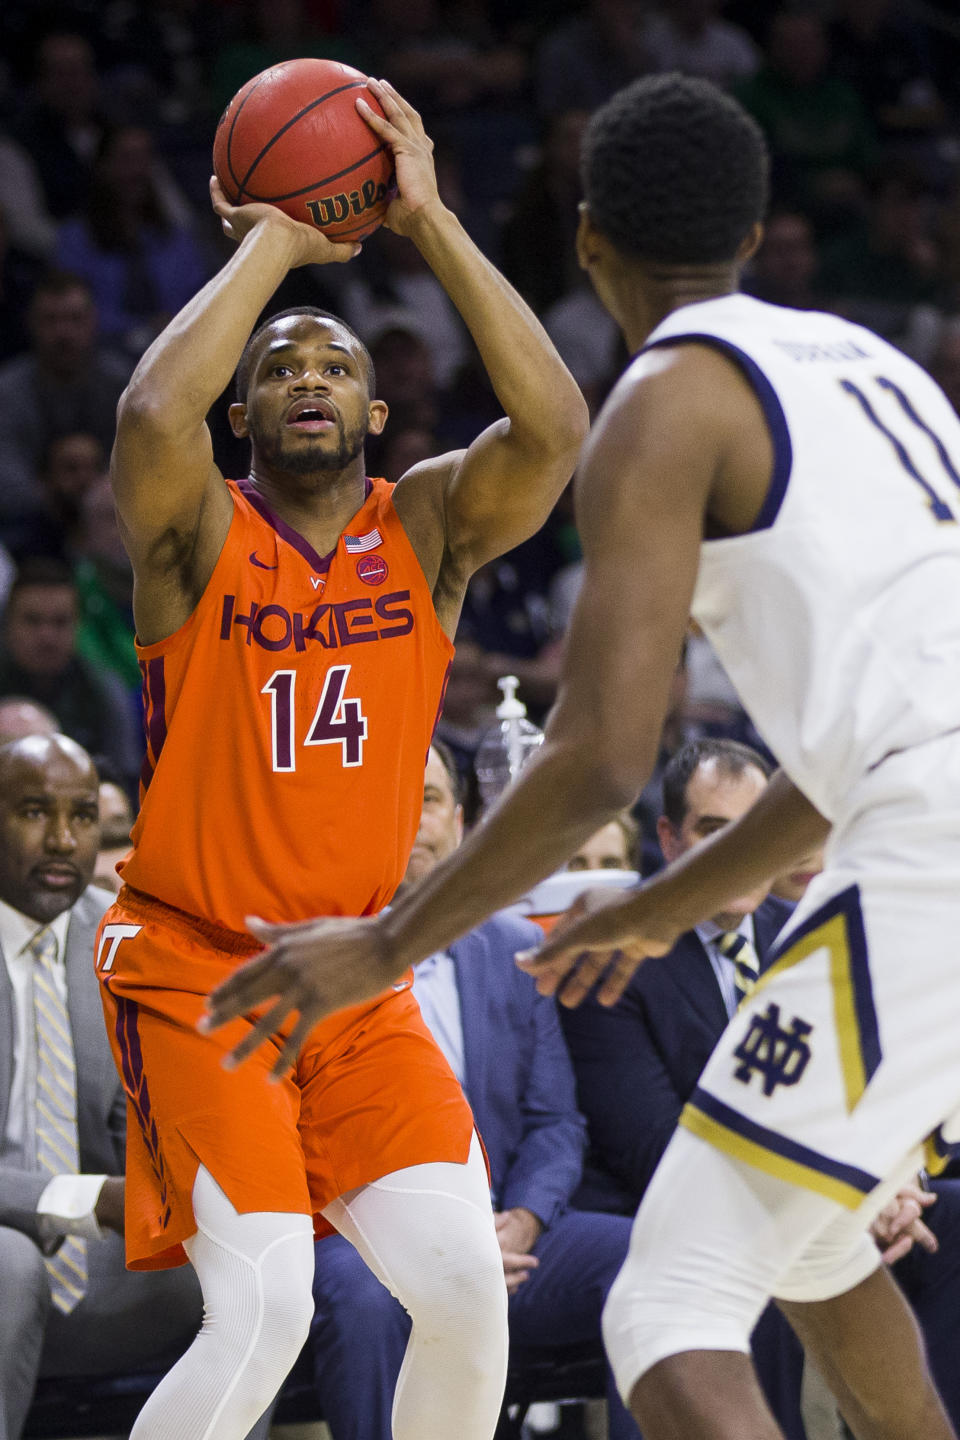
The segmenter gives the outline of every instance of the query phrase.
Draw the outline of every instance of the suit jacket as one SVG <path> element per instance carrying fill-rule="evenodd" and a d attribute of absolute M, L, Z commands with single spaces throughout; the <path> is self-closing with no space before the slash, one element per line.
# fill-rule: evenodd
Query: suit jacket
<path fill-rule="evenodd" d="M 465 1087 L 489 1159 L 494 1207 L 499 1210 L 525 1206 L 547 1227 L 565 1207 L 580 1179 L 586 1124 L 576 1108 L 574 1078 L 553 999 L 539 995 L 531 978 L 515 967 L 514 954 L 541 941 L 543 933 L 531 922 L 500 912 L 451 947 L 460 1001 L 464 1049 Z"/>
<path fill-rule="evenodd" d="M 109 1045 L 101 1005 L 93 952 L 96 930 L 101 917 L 115 897 L 109 892 L 93 886 L 87 888 L 73 907 L 68 926 L 65 957 L 68 1006 L 76 1060 L 79 1155 L 81 1173 L 123 1175 L 126 1102 Z M 0 1225 L 17 1229 L 41 1243 L 37 1222 L 36 1208 L 49 1177 L 40 1171 L 26 1171 L 9 1165 L 0 1157 Z M 13 1075 L 14 1018 L 12 990 L 5 962 L 0 957 L 0 1136 L 5 1132 Z"/>
<path fill-rule="evenodd" d="M 706 949 L 694 930 L 687 932 L 665 956 L 646 960 L 634 974 L 623 996 L 613 1008 L 604 1008 L 591 996 L 573 1011 L 561 1007 L 562 1024 L 575 1070 L 579 1106 L 587 1120 L 590 1146 L 582 1184 L 574 1201 L 578 1208 L 633 1214 L 674 1130 L 680 1114 L 728 1020 L 723 997 Z M 794 907 L 771 896 L 754 913 L 756 947 L 762 971 L 775 939 Z"/>

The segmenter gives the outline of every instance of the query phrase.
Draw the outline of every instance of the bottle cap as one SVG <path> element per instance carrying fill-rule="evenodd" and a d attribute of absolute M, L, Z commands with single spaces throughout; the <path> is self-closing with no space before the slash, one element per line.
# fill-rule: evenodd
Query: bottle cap
<path fill-rule="evenodd" d="M 496 708 L 496 716 L 498 720 L 517 719 L 526 717 L 527 711 L 526 705 L 518 699 L 516 693 L 519 682 L 517 677 L 508 675 L 500 678 L 497 683 L 502 692 L 503 698 Z"/>

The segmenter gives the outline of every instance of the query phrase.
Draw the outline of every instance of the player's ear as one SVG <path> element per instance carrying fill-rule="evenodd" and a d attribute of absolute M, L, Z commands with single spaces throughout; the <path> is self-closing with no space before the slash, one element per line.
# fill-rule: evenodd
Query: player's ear
<path fill-rule="evenodd" d="M 228 417 L 231 428 L 235 436 L 239 438 L 246 438 L 249 433 L 247 418 L 247 408 L 245 404 L 240 402 L 233 402 L 228 409 Z"/>
<path fill-rule="evenodd" d="M 677 857 L 681 853 L 676 837 L 673 825 L 665 815 L 660 815 L 656 821 L 657 836 L 661 851 L 668 863 Z"/>
<path fill-rule="evenodd" d="M 594 225 L 587 202 L 583 199 L 578 206 L 578 225 L 576 237 L 576 250 L 578 262 L 581 269 L 588 270 L 599 260 L 604 242 L 604 238 Z"/>
<path fill-rule="evenodd" d="M 372 400 L 369 405 L 368 414 L 368 434 L 378 435 L 382 433 L 388 416 L 388 405 L 381 400 Z"/>
<path fill-rule="evenodd" d="M 764 237 L 764 228 L 761 222 L 755 222 L 737 249 L 736 262 L 741 265 L 746 263 L 757 251 Z"/>

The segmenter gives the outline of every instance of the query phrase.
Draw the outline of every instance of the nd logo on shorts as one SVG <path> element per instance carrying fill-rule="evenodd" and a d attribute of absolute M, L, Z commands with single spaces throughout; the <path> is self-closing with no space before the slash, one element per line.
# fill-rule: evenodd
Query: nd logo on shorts
<path fill-rule="evenodd" d="M 788 1029 L 780 1024 L 780 1006 L 770 1001 L 765 1012 L 753 1014 L 746 1034 L 733 1053 L 740 1062 L 733 1077 L 745 1084 L 750 1084 L 754 1072 L 762 1076 L 764 1096 L 772 1096 L 778 1086 L 794 1086 L 801 1080 L 812 1054 L 807 1038 L 813 1030 L 813 1025 L 794 1016 Z"/>
<path fill-rule="evenodd" d="M 363 583 L 372 586 L 380 585 L 385 581 L 389 573 L 386 561 L 380 555 L 370 555 L 358 560 L 356 566 L 357 575 Z"/>

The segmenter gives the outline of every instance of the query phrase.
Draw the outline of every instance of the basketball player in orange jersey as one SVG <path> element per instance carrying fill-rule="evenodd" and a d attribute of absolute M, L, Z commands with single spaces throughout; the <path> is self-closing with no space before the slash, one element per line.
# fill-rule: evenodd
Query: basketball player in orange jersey
<path fill-rule="evenodd" d="M 398 191 L 385 222 L 418 246 L 471 330 L 506 415 L 466 449 L 417 466 L 394 488 L 364 475 L 364 437 L 386 423 L 366 349 L 349 327 L 323 312 L 288 312 L 249 332 L 288 268 L 349 259 L 357 251 L 264 205 L 231 208 L 214 182 L 213 205 L 238 251 L 145 353 L 120 404 L 112 473 L 120 525 L 136 571 L 135 613 L 146 700 L 147 755 L 132 854 L 122 867 L 123 888 L 99 935 L 96 960 L 114 1051 L 131 1103 L 127 1204 L 128 1264 L 145 1269 L 192 1261 L 203 1286 L 207 1318 L 195 1344 L 154 1393 L 135 1425 L 134 1440 L 238 1440 L 275 1395 L 309 1331 L 315 1224 L 343 1232 L 413 1316 L 413 1331 L 395 1401 L 397 1440 L 490 1440 L 496 1424 L 506 1368 L 506 1295 L 482 1152 L 457 1082 L 423 1025 L 406 976 L 312 1030 L 293 1074 L 270 1085 L 272 1056 L 229 1076 L 221 1063 L 250 1025 L 247 1020 L 207 1037 L 197 1030 L 206 995 L 260 944 L 244 926 L 249 911 L 279 920 L 378 912 L 401 880 L 420 817 L 424 758 L 440 707 L 466 581 L 476 568 L 541 525 L 572 472 L 587 425 L 585 402 L 535 318 L 439 200 L 429 142 L 417 113 L 387 85 L 370 82 L 387 118 L 357 106 L 394 153 Z M 229 412 L 236 433 L 252 441 L 251 476 L 227 483 L 214 465 L 204 417 L 237 369 L 238 399 Z"/>

